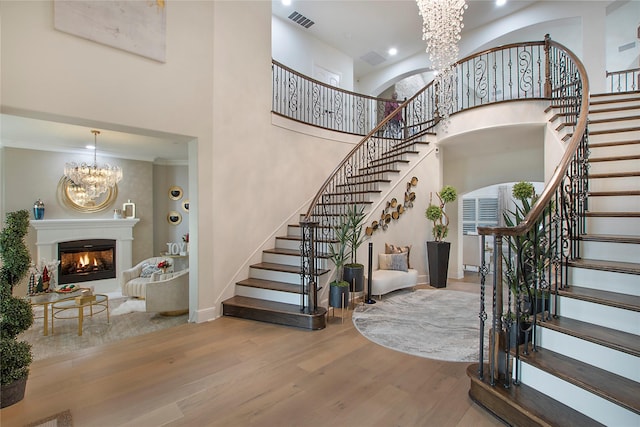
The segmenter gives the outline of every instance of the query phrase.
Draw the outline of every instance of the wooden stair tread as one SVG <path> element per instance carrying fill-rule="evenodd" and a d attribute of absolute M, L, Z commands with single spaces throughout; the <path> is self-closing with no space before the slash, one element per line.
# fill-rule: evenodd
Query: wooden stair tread
<path fill-rule="evenodd" d="M 520 351 L 520 357 L 523 361 L 563 380 L 577 386 L 640 415 L 640 395 L 638 391 L 640 384 L 629 379 L 547 349 L 538 349 L 538 351 L 529 351 L 527 355 Z"/>
<path fill-rule="evenodd" d="M 605 173 L 589 174 L 589 179 L 613 178 L 620 178 L 640 176 L 640 171 L 630 171 L 628 172 L 613 172 Z"/>
<path fill-rule="evenodd" d="M 609 107 L 605 108 L 589 109 L 589 114 L 609 113 L 610 112 L 618 112 L 631 110 L 640 109 L 640 105 L 626 105 L 628 106 Z M 615 102 L 619 102 L 621 101 L 617 101 Z"/>
<path fill-rule="evenodd" d="M 636 263 L 615 261 L 611 261 L 587 259 L 576 259 L 574 260 L 570 260 L 567 264 L 572 267 L 615 272 L 640 275 L 640 264 Z"/>
<path fill-rule="evenodd" d="M 640 244 L 640 236 L 618 235 L 610 235 L 590 234 L 580 235 L 579 240 L 586 241 L 608 242 L 615 243 L 621 243 Z"/>
<path fill-rule="evenodd" d="M 301 293 L 301 288 L 299 284 L 294 284 L 276 281 L 254 278 L 249 278 L 235 283 L 238 285 L 263 289 L 272 290 L 290 293 L 299 294 Z"/>
<path fill-rule="evenodd" d="M 501 419 L 511 425 L 522 427 L 537 426 L 557 426 L 561 420 L 563 426 L 572 427 L 581 427 L 602 426 L 602 424 L 532 388 L 524 384 L 506 388 L 498 384 L 492 387 L 489 382 L 489 368 L 486 364 L 484 379 L 479 379 L 478 374 L 478 363 L 467 366 L 467 375 L 471 381 L 471 387 L 469 391 L 470 398 L 496 415 Z"/>
<path fill-rule="evenodd" d="M 262 263 L 253 264 L 249 267 L 253 268 L 265 270 L 275 271 L 288 273 L 292 273 L 301 274 L 301 267 L 275 263 L 261 262 Z M 317 269 L 318 276 L 326 273 L 330 270 L 324 269 Z"/>
<path fill-rule="evenodd" d="M 610 129 L 605 130 L 593 131 L 589 131 L 589 135 L 592 136 L 608 134 L 617 133 L 622 133 L 640 131 L 640 127 L 632 127 L 628 128 Z"/>
<path fill-rule="evenodd" d="M 633 121 L 640 120 L 640 115 L 628 115 L 626 116 L 614 117 L 610 118 L 600 119 L 590 119 L 589 121 L 589 125 L 608 123 L 614 122 L 629 121 Z M 636 107 L 634 108 L 638 108 L 640 107 Z"/>
<path fill-rule="evenodd" d="M 301 255 L 300 250 L 296 249 L 276 248 L 271 248 L 262 251 L 265 253 L 275 254 L 282 255 L 295 256 L 300 257 Z M 316 256 L 320 258 L 328 258 L 329 254 L 322 252 L 316 252 Z"/>
<path fill-rule="evenodd" d="M 606 196 L 635 196 L 640 195 L 640 190 L 623 190 L 619 191 L 597 191 L 589 192 L 588 195 L 591 196 L 597 197 Z"/>
<path fill-rule="evenodd" d="M 289 326 L 297 327 L 312 330 L 324 329 L 326 326 L 326 309 L 323 307 L 318 307 L 315 313 L 306 313 L 301 311 L 300 307 L 296 305 L 241 296 L 235 296 L 222 302 L 223 310 L 223 315 Z"/>
<path fill-rule="evenodd" d="M 618 97 L 611 99 L 602 100 L 598 100 L 598 98 L 612 97 L 616 93 L 600 93 L 596 94 L 590 94 L 590 106 L 595 105 L 600 105 L 612 103 L 629 102 L 640 102 L 640 97 L 635 97 L 634 95 Z M 638 91 L 632 91 L 628 92 L 623 93 L 626 94 L 631 94 L 638 93 Z"/>
<path fill-rule="evenodd" d="M 558 289 L 557 294 L 561 296 L 619 308 L 634 311 L 640 312 L 640 296 L 631 295 L 612 292 L 596 289 L 582 287 L 574 284 L 574 285 L 564 288 Z"/>
<path fill-rule="evenodd" d="M 640 154 L 634 154 L 632 155 L 621 155 L 617 156 L 597 157 L 593 157 L 589 159 L 589 163 L 596 162 L 620 161 L 632 160 L 635 160 L 640 159 Z"/>
<path fill-rule="evenodd" d="M 629 140 L 627 141 L 614 141 L 600 142 L 592 143 L 594 142 L 589 142 L 589 148 L 596 148 L 605 147 L 618 146 L 631 145 L 640 144 L 640 140 Z"/>
<path fill-rule="evenodd" d="M 609 328 L 564 317 L 559 317 L 550 319 L 538 323 L 539 326 L 546 328 L 607 347 L 636 357 L 640 357 L 640 336 Z"/>
<path fill-rule="evenodd" d="M 587 217 L 606 217 L 613 218 L 611 217 L 624 218 L 633 218 L 640 217 L 640 212 L 594 212 L 590 211 L 583 214 Z"/>

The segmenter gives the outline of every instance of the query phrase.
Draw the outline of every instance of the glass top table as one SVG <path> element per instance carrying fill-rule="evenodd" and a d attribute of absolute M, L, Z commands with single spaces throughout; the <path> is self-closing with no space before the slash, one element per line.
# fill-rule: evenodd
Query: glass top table
<path fill-rule="evenodd" d="M 52 292 L 29 296 L 25 299 L 33 306 L 43 306 L 44 311 L 43 328 L 43 335 L 48 336 L 49 312 L 49 306 L 56 302 L 80 296 L 88 289 L 85 288 L 78 288 L 78 290 L 72 292 L 64 293 Z"/>

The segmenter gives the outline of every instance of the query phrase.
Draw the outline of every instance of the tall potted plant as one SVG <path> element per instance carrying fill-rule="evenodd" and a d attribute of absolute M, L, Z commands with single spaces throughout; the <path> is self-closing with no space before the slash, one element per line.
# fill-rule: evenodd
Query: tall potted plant
<path fill-rule="evenodd" d="M 330 282 L 329 295 L 329 306 L 341 308 L 347 307 L 349 303 L 349 283 L 343 280 L 343 268 L 346 261 L 346 256 L 347 244 L 349 237 L 349 226 L 347 222 L 342 219 L 340 223 L 333 227 L 335 240 L 329 244 L 329 257 L 336 267 L 336 275 L 334 281 Z"/>
<path fill-rule="evenodd" d="M 438 204 L 433 204 L 433 193 L 431 193 L 429 205 L 425 212 L 425 217 L 433 223 L 432 232 L 434 237 L 434 241 L 427 241 L 427 249 L 430 286 L 438 288 L 446 287 L 450 249 L 450 243 L 442 240 L 447 237 L 449 226 L 449 218 L 445 210 L 445 205 L 455 201 L 457 197 L 457 191 L 453 186 L 445 185 L 440 192 L 434 193 L 438 199 Z"/>
<path fill-rule="evenodd" d="M 348 226 L 346 243 L 350 262 L 345 264 L 343 270 L 343 280 L 350 284 L 350 290 L 354 292 L 361 292 L 364 288 L 364 265 L 357 262 L 357 251 L 363 242 L 366 236 L 363 232 L 363 227 L 365 218 L 364 207 L 358 208 L 356 203 L 349 207 L 343 220 Z"/>
<path fill-rule="evenodd" d="M 2 362 L 0 369 L 1 392 L 0 397 L 0 407 L 4 408 L 18 402 L 23 399 L 29 370 L 29 366 L 32 360 L 31 347 L 27 342 L 17 340 L 18 335 L 29 328 L 33 322 L 33 314 L 30 304 L 24 299 L 18 298 L 13 295 L 13 289 L 25 276 L 29 268 L 30 256 L 24 240 L 29 224 L 29 213 L 25 209 L 7 214 L 6 225 L 0 233 L 0 257 L 2 264 L 0 271 L 0 358 Z"/>

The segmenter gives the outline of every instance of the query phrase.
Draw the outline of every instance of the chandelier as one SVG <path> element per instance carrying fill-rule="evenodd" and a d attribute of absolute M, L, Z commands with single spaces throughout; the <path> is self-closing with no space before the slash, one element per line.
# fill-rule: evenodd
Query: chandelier
<path fill-rule="evenodd" d="M 461 38 L 460 34 L 463 27 L 463 17 L 464 11 L 467 7 L 465 0 L 416 0 L 423 23 L 423 38 L 426 42 L 426 51 L 429 55 L 432 67 L 436 74 L 435 81 L 436 113 L 444 122 L 445 128 L 448 121 L 449 115 L 453 108 L 454 100 L 454 82 L 453 65 L 457 59 L 459 51 L 458 43 Z"/>
<path fill-rule="evenodd" d="M 92 166 L 85 163 L 79 164 L 74 162 L 66 163 L 64 170 L 64 176 L 73 182 L 73 184 L 83 190 L 84 194 L 82 197 L 86 197 L 90 200 L 95 200 L 112 188 L 121 180 L 123 176 L 122 169 L 118 166 L 112 166 L 108 164 L 98 166 L 96 161 L 97 145 L 97 136 L 101 132 L 97 130 L 92 130 L 94 137 L 94 161 Z"/>

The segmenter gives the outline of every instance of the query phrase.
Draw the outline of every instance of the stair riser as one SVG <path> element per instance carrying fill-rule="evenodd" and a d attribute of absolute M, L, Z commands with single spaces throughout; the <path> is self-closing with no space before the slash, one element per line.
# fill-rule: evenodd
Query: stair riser
<path fill-rule="evenodd" d="M 634 244 L 603 242 L 590 241 L 582 242 L 581 253 L 581 257 L 584 259 L 593 259 L 610 261 L 631 262 L 638 262 L 640 259 L 640 245 Z"/>
<path fill-rule="evenodd" d="M 571 407 L 601 423 L 611 426 L 631 426 L 640 424 L 640 416 L 613 403 L 598 396 L 594 395 L 583 389 L 566 382 L 543 371 L 532 366 L 522 363 L 521 369 L 522 375 L 522 382 L 555 399 L 570 407 Z"/>
<path fill-rule="evenodd" d="M 250 268 L 250 277 L 254 278 L 281 282 L 293 284 L 300 284 L 300 274 L 284 272 L 272 270 L 259 269 L 255 268 Z"/>
<path fill-rule="evenodd" d="M 267 253 L 263 253 L 262 260 L 263 262 L 280 264 L 294 266 L 300 266 L 301 262 L 300 256 L 296 256 L 281 254 Z M 323 269 L 327 269 L 329 263 L 328 259 L 324 258 L 319 258 L 316 264 L 316 268 Z"/>
<path fill-rule="evenodd" d="M 608 291 L 631 295 L 640 296 L 640 286 L 638 286 L 640 280 L 640 276 L 636 275 L 588 269 L 570 267 L 569 274 L 568 283 L 587 288 L 601 290 L 605 289 Z"/>
<path fill-rule="evenodd" d="M 593 324 L 634 334 L 640 335 L 640 312 L 637 312 L 585 301 L 566 297 L 559 297 L 558 314 L 563 317 L 566 317 Z"/>
<path fill-rule="evenodd" d="M 637 166 L 640 161 L 640 159 L 631 159 L 629 160 L 616 160 L 608 161 L 590 162 L 590 173 L 600 173 L 623 172 L 635 172 L 638 170 L 638 166 Z"/>
<path fill-rule="evenodd" d="M 287 230 L 287 235 L 290 237 L 300 237 L 302 228 L 298 225 L 288 225 Z"/>
<path fill-rule="evenodd" d="M 621 235 L 640 236 L 640 218 L 610 218 L 586 217 L 586 224 L 589 234 L 608 234 Z"/>
<path fill-rule="evenodd" d="M 635 144 L 627 144 L 607 146 L 590 146 L 590 157 L 616 156 L 619 155 L 635 155 L 640 154 L 640 143 Z"/>
<path fill-rule="evenodd" d="M 591 104 L 595 109 L 599 102 L 600 103 L 609 101 L 613 101 L 621 103 L 627 105 L 633 104 L 639 102 L 635 99 L 640 97 L 640 94 L 632 91 L 628 92 L 619 92 L 614 88 L 615 92 L 603 94 L 597 94 L 597 96 L 591 96 Z M 607 106 L 612 104 L 608 102 L 608 103 L 601 105 Z"/>
<path fill-rule="evenodd" d="M 538 332 L 538 339 L 539 347 L 544 348 L 562 354 L 566 356 L 597 367 L 637 382 L 640 382 L 640 370 L 636 369 L 640 362 L 639 358 L 627 353 L 619 351 L 588 341 L 553 330 L 539 327 Z"/>
<path fill-rule="evenodd" d="M 594 120 L 613 119 L 628 116 L 636 116 L 640 115 L 640 106 L 635 104 L 630 105 L 630 103 L 617 103 L 615 104 L 609 104 L 605 106 L 601 106 L 595 107 L 590 110 L 589 117 L 590 120 Z M 625 108 L 625 110 L 615 111 L 602 112 L 598 112 L 598 110 L 605 109 L 614 109 L 617 108 Z M 632 106 L 634 108 L 627 109 Z"/>
<path fill-rule="evenodd" d="M 640 131 L 636 130 L 631 131 L 615 132 L 589 135 L 589 139 L 590 143 L 607 142 L 638 140 L 640 137 Z M 630 128 L 632 126 L 626 126 Z M 592 130 L 590 127 L 590 131 Z"/>
<path fill-rule="evenodd" d="M 589 187 L 591 191 L 617 191 L 634 190 L 638 190 L 640 177 L 637 176 L 633 177 L 625 177 L 607 178 L 589 179 Z"/>
<path fill-rule="evenodd" d="M 371 201 L 371 193 L 357 193 L 345 195 L 343 194 L 338 195 L 324 196 L 322 199 L 322 203 L 341 203 L 345 204 L 360 203 L 367 203 Z"/>
<path fill-rule="evenodd" d="M 276 248 L 282 249 L 299 250 L 300 250 L 301 241 L 299 240 L 276 238 Z"/>
<path fill-rule="evenodd" d="M 640 126 L 640 120 L 615 120 L 601 123 L 593 123 L 593 120 L 589 125 L 589 132 L 595 132 L 625 129 Z"/>
<path fill-rule="evenodd" d="M 595 212 L 640 212 L 640 196 L 630 195 L 632 196 L 600 196 L 590 197 L 588 201 L 588 210 Z"/>
<path fill-rule="evenodd" d="M 285 303 L 290 304 L 299 305 L 301 301 L 301 295 L 288 292 L 283 292 L 265 289 L 236 285 L 236 295 L 262 299 L 265 300 Z"/>

